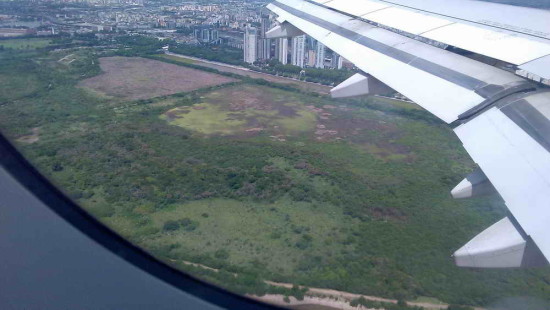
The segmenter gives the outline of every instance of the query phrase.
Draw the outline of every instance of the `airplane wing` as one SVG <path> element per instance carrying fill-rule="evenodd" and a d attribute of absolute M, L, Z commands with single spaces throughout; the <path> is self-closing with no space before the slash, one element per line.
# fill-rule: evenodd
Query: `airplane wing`
<path fill-rule="evenodd" d="M 396 0 L 388 1 L 366 0 L 277 0 L 267 6 L 277 17 L 279 24 L 266 33 L 269 38 L 290 37 L 305 33 L 353 63 L 363 73 L 355 75 L 331 90 L 333 97 L 355 96 L 368 93 L 371 76 L 406 96 L 447 123 L 460 124 L 454 130 L 480 169 L 467 176 L 451 193 L 456 198 L 465 198 L 497 190 L 507 205 L 510 215 L 482 232 L 454 254 L 456 265 L 471 267 L 513 267 L 546 265 L 550 256 L 550 146 L 550 93 L 544 84 L 550 85 L 550 11 L 465 0 Z"/>

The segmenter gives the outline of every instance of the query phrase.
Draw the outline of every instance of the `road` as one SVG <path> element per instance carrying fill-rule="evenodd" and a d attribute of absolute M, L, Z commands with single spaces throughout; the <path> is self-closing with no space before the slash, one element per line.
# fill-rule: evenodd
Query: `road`
<path fill-rule="evenodd" d="M 297 79 L 273 75 L 254 71 L 247 68 L 223 63 L 203 59 L 195 57 L 178 54 L 166 51 L 166 55 L 180 58 L 194 61 L 195 64 L 225 72 L 246 76 L 253 78 L 260 78 L 272 82 L 288 84 L 291 84 L 305 91 L 315 92 L 322 94 L 329 94 L 332 87 L 310 82 L 301 81 Z"/>

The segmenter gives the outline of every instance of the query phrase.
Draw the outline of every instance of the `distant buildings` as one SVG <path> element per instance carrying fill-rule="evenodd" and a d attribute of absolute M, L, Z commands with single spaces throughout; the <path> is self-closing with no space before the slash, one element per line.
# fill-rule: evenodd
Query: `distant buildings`
<path fill-rule="evenodd" d="M 315 50 L 309 49 L 307 55 L 307 66 L 310 67 L 315 67 L 316 61 L 316 52 Z"/>
<path fill-rule="evenodd" d="M 331 57 L 330 67 L 333 68 L 341 69 L 343 65 L 343 58 L 339 55 L 333 52 L 332 59 Z"/>
<path fill-rule="evenodd" d="M 272 55 L 271 54 L 271 50 L 272 40 L 266 38 L 266 33 L 269 29 L 271 25 L 270 19 L 268 15 L 261 15 L 261 24 L 260 29 L 258 35 L 259 35 L 258 42 L 258 59 L 263 60 L 267 60 L 271 59 Z"/>
<path fill-rule="evenodd" d="M 31 29 L 27 29 L 9 28 L 0 28 L 0 37 L 13 37 L 29 35 L 35 34 L 35 31 Z"/>
<path fill-rule="evenodd" d="M 244 62 L 252 64 L 258 60 L 258 53 L 257 55 L 258 47 L 258 30 L 254 27 L 246 27 L 244 37 Z"/>
<path fill-rule="evenodd" d="M 292 39 L 292 58 L 291 56 L 292 65 L 298 66 L 303 68 L 305 64 L 305 48 L 306 38 L 305 34 L 300 36 L 294 37 Z"/>
<path fill-rule="evenodd" d="M 219 33 L 221 44 L 235 48 L 239 49 L 244 50 L 244 40 L 243 33 L 238 31 L 225 31 Z"/>
<path fill-rule="evenodd" d="M 324 68 L 325 66 L 325 46 L 321 42 L 317 42 L 316 51 L 316 56 L 315 67 L 318 68 Z"/>
<path fill-rule="evenodd" d="M 288 55 L 289 51 L 288 47 L 289 43 L 288 42 L 288 38 L 280 38 L 276 40 L 275 52 L 275 56 L 279 61 L 282 64 L 287 64 L 288 62 Z"/>
<path fill-rule="evenodd" d="M 219 44 L 220 40 L 218 30 L 217 30 L 211 26 L 206 25 L 208 26 L 199 26 L 194 29 L 194 35 L 198 42 L 202 44 Z"/>

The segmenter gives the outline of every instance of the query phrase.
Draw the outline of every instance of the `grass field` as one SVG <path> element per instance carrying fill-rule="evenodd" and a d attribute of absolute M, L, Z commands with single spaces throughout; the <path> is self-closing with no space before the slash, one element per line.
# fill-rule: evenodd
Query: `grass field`
<path fill-rule="evenodd" d="M 39 54 L 40 64 L 22 55 L 0 60 L 0 80 L 6 81 L 17 73 L 18 78 L 0 86 L 0 128 L 39 169 L 86 209 L 122 235 L 166 261 L 241 293 L 258 292 L 265 280 L 336 289 L 362 294 L 412 300 L 424 295 L 450 303 L 485 305 L 513 296 L 528 296 L 550 302 L 550 272 L 546 270 L 469 270 L 455 267 L 449 255 L 473 236 L 507 214 L 502 202 L 494 197 L 460 201 L 451 199 L 448 191 L 475 167 L 451 130 L 422 111 L 371 99 L 364 101 L 342 101 L 243 82 L 208 87 L 190 82 L 177 89 L 189 88 L 187 92 L 141 100 L 123 99 L 145 96 L 146 92 L 137 86 L 140 74 L 117 81 L 126 95 L 113 99 L 81 88 L 83 76 L 100 73 L 94 53 L 67 51 L 79 59 L 68 65 L 57 62 L 63 55 Z M 116 61 L 116 69 L 131 70 L 152 65 L 149 59 L 130 58 Z M 183 262 L 200 263 L 220 270 L 216 272 L 193 267 Z M 208 73 L 215 79 L 226 78 Z"/>
<path fill-rule="evenodd" d="M 26 38 L 24 39 L 18 39 L 0 40 L 0 46 L 11 49 L 20 50 L 27 50 L 41 48 L 48 46 L 52 41 L 48 39 L 34 38 Z"/>
<path fill-rule="evenodd" d="M 345 232 L 354 220 L 345 216 L 339 207 L 327 205 L 318 205 L 306 202 L 296 202 L 286 199 L 278 200 L 273 203 L 247 202 L 225 199 L 206 199 L 181 205 L 175 205 L 163 211 L 153 213 L 151 226 L 157 229 L 159 233 L 149 236 L 143 244 L 145 247 L 158 246 L 180 245 L 171 253 L 176 256 L 192 253 L 210 254 L 214 257 L 216 252 L 227 252 L 227 262 L 237 265 L 253 267 L 255 262 L 262 262 L 268 269 L 286 276 L 291 276 L 306 255 L 329 257 L 337 256 L 341 251 L 348 249 L 352 250 L 354 246 L 342 244 L 346 237 Z M 181 229 L 167 233 L 162 228 L 167 221 L 187 218 L 198 223 L 198 228 L 191 232 Z M 312 212 L 319 212 L 318 216 L 312 216 Z M 302 249 L 297 251 L 297 246 Z"/>
<path fill-rule="evenodd" d="M 230 88 L 226 88 L 211 92 L 200 98 L 201 103 L 169 110 L 163 116 L 170 124 L 179 126 L 206 135 L 216 134 L 221 135 L 246 136 L 256 135 L 262 133 L 267 133 L 280 139 L 284 136 L 304 133 L 315 129 L 316 115 L 313 111 L 307 109 L 301 100 L 300 96 L 271 88 L 246 85 L 239 85 Z"/>

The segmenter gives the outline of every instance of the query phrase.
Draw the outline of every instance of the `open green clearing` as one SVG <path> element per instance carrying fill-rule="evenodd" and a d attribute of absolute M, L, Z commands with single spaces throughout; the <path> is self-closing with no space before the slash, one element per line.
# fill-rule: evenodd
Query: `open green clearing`
<path fill-rule="evenodd" d="M 16 39 L 0 40 L 0 46 L 11 49 L 20 50 L 27 50 L 41 48 L 48 46 L 51 42 L 51 39 L 33 38 L 26 38 L 22 39 Z"/>
<path fill-rule="evenodd" d="M 450 129 L 422 111 L 372 99 L 351 101 L 341 101 L 239 81 L 229 84 L 142 100 L 113 100 L 78 87 L 79 81 L 99 73 L 97 54 L 94 50 L 82 49 L 51 54 L 37 52 L 0 57 L 0 80 L 10 83 L 0 83 L 0 129 L 48 176 L 86 209 L 126 237 L 170 263 L 239 292 L 265 293 L 262 280 L 296 283 L 305 286 L 332 288 L 362 294 L 413 300 L 421 296 L 429 296 L 448 303 L 486 305 L 511 296 L 528 296 L 550 302 L 549 270 L 468 270 L 455 267 L 449 255 L 477 233 L 505 215 L 502 202 L 492 197 L 461 201 L 452 200 L 448 192 L 474 166 Z M 184 262 L 200 263 L 221 270 L 216 272 L 194 267 Z M 76 61 L 60 64 L 59 59 L 71 53 Z"/>
<path fill-rule="evenodd" d="M 316 113 L 310 110 L 303 104 L 302 99 L 299 95 L 272 88 L 247 85 L 239 85 L 231 88 L 226 88 L 211 92 L 200 98 L 200 102 L 191 106 L 178 107 L 167 111 L 163 116 L 170 124 L 179 126 L 189 130 L 208 135 L 243 135 L 261 132 L 268 132 L 274 135 L 279 134 L 299 134 L 306 131 L 312 131 L 316 124 Z"/>

